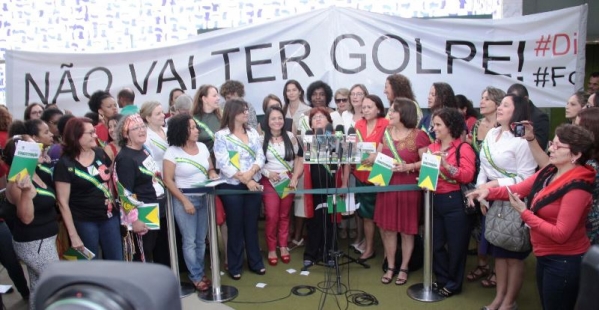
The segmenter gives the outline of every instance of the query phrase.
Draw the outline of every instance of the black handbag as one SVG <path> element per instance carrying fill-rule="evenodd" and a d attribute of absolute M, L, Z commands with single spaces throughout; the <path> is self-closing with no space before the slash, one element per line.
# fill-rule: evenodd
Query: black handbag
<path fill-rule="evenodd" d="M 469 215 L 480 213 L 480 203 L 476 200 L 474 200 L 474 206 L 469 206 L 466 196 L 469 192 L 476 189 L 474 182 L 464 184 L 460 183 L 460 188 L 462 195 L 462 199 L 464 207 L 464 212 Z M 456 158 L 458 168 L 460 165 L 460 150 L 463 144 L 467 143 L 461 143 L 458 147 L 456 151 Z"/>

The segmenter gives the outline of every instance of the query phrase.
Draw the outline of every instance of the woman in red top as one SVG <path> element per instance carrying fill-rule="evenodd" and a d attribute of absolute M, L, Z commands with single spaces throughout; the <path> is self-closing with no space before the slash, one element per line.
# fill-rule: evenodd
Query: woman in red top
<path fill-rule="evenodd" d="M 388 265 L 388 269 L 380 280 L 384 284 L 389 284 L 397 271 L 398 275 L 395 285 L 403 285 L 407 283 L 408 275 L 408 268 L 414 245 L 414 237 L 418 232 L 418 226 L 421 207 L 421 200 L 422 194 L 420 190 L 412 191 L 382 192 L 377 194 L 374 220 L 380 229 Z M 395 159 L 393 173 L 389 185 L 415 184 L 420 166 L 421 155 L 425 152 L 430 141 L 426 133 L 416 128 L 418 122 L 417 110 L 413 101 L 407 98 L 395 98 L 389 112 L 389 124 L 384 135 L 383 141 L 379 146 L 379 151 Z M 397 232 L 401 234 L 401 244 L 402 262 L 396 262 L 395 257 L 397 249 Z"/>
<path fill-rule="evenodd" d="M 357 187 L 374 185 L 368 181 L 370 170 L 361 170 L 360 167 L 368 167 L 372 166 L 376 157 L 376 151 L 378 146 L 382 141 L 382 137 L 389 122 L 385 117 L 384 107 L 381 99 L 375 95 L 367 95 L 362 102 L 362 112 L 363 118 L 357 121 L 355 127 L 359 143 L 369 142 L 374 144 L 373 151 L 368 158 L 364 159 L 354 172 Z M 365 236 L 362 254 L 358 260 L 362 262 L 375 257 L 374 242 L 375 226 L 373 220 L 376 197 L 376 193 L 362 193 L 355 194 L 356 200 L 361 206 L 358 210 L 358 214 L 364 221 L 364 234 Z M 347 180 L 345 180 L 344 184 L 347 184 Z"/>
<path fill-rule="evenodd" d="M 433 268 L 436 278 L 433 288 L 440 295 L 448 297 L 461 292 L 464 275 L 467 251 L 470 233 L 470 226 L 471 218 L 464 211 L 463 198 L 460 189 L 460 183 L 468 183 L 473 180 L 475 171 L 475 154 L 469 144 L 461 142 L 460 137 L 464 129 L 465 123 L 464 118 L 456 108 L 441 108 L 433 113 L 431 123 L 437 140 L 429 146 L 429 151 L 441 157 L 440 173 L 436 190 L 433 196 Z M 459 163 L 456 153 L 459 147 Z"/>
<path fill-rule="evenodd" d="M 573 309 L 577 298 L 582 257 L 591 245 L 586 232 L 585 222 L 591 205 L 595 171 L 584 164 L 591 157 L 594 139 L 590 132 L 578 126 L 566 124 L 556 128 L 556 136 L 549 145 L 550 154 L 549 158 L 550 164 L 522 182 L 508 187 L 513 195 L 504 187 L 489 189 L 478 189 L 469 195 L 479 200 L 509 200 L 514 208 L 519 212 L 524 223 L 530 227 L 531 244 L 537 260 L 537 284 L 543 309 Z M 526 196 L 529 202 L 527 206 L 522 200 Z"/>

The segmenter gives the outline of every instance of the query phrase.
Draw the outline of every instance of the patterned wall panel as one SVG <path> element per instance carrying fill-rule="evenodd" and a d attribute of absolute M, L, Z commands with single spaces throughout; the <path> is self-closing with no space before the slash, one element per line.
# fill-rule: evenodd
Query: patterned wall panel
<path fill-rule="evenodd" d="M 331 6 L 348 7 L 374 12 L 405 17 L 424 17 L 491 14 L 495 17 L 501 17 L 501 5 L 503 0 L 360 0 L 255 0 L 251 1 L 231 0 L 178 0 L 0 0 L 0 103 L 4 103 L 5 76 L 3 59 L 5 49 L 82 52 L 117 51 L 132 49 L 142 49 L 162 44 L 172 43 L 195 36 L 198 30 L 233 27 L 266 22 L 273 19 L 286 17 Z"/>

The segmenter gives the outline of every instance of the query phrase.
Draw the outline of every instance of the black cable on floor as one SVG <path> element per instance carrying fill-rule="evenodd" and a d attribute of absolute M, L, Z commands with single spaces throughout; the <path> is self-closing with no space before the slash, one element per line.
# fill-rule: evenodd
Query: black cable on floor
<path fill-rule="evenodd" d="M 270 300 L 262 301 L 229 301 L 229 303 L 248 304 L 262 304 L 275 302 L 283 300 L 288 298 L 292 295 L 301 297 L 308 296 L 314 294 L 317 290 L 317 288 L 313 286 L 303 285 L 299 285 L 291 288 L 291 289 L 288 295 L 283 297 Z"/>

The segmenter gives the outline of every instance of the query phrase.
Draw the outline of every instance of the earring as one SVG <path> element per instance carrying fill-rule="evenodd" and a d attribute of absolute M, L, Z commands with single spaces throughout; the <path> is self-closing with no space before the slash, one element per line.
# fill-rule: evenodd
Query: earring
<path fill-rule="evenodd" d="M 572 159 L 571 162 L 573 164 L 575 164 L 576 160 L 577 159 Z"/>

